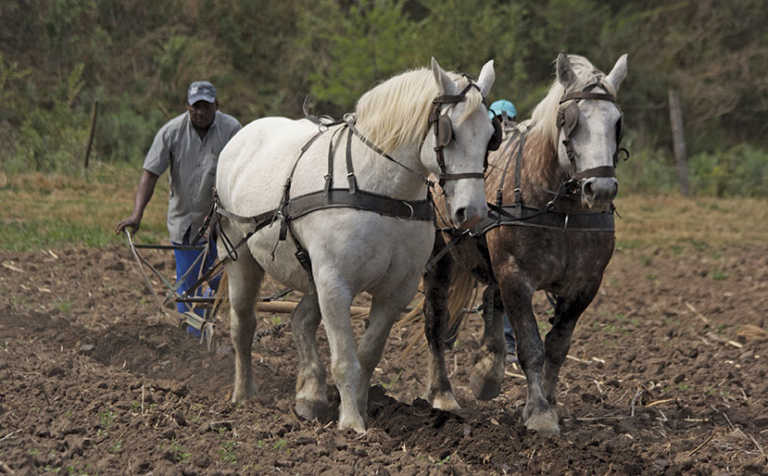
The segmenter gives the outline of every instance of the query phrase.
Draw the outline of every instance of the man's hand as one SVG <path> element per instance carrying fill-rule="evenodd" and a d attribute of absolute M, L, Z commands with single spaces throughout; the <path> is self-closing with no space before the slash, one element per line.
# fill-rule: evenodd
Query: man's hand
<path fill-rule="evenodd" d="M 141 217 L 137 217 L 133 215 L 121 221 L 116 225 L 115 229 L 115 233 L 118 234 L 122 233 L 126 228 L 132 228 L 134 234 L 138 231 L 140 227 Z"/>
<path fill-rule="evenodd" d="M 115 228 L 115 233 L 118 234 L 124 231 L 124 229 L 129 227 L 133 229 L 134 233 L 138 231 L 145 207 L 151 198 L 158 176 L 144 169 L 136 193 L 134 204 L 134 209 L 132 215 L 118 223 Z"/>

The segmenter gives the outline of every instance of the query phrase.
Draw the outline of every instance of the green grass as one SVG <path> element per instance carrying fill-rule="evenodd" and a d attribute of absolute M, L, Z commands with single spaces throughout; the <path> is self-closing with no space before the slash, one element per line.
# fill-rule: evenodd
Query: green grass
<path fill-rule="evenodd" d="M 125 235 L 114 235 L 114 225 L 131 213 L 136 186 L 140 172 L 140 166 L 112 166 L 100 165 L 89 178 L 38 174 L 25 174 L 9 176 L 5 185 L 0 188 L 0 201 L 3 205 L 0 215 L 0 249 L 14 252 L 64 248 L 73 246 L 98 248 L 125 243 Z M 165 225 L 168 191 L 167 179 L 163 177 L 158 183 L 152 200 L 146 210 L 137 241 L 142 242 L 154 242 L 167 241 L 167 231 Z"/>
<path fill-rule="evenodd" d="M 125 237 L 113 234 L 115 224 L 130 214 L 141 167 L 138 162 L 133 164 L 94 164 L 87 177 L 80 177 L 34 173 L 9 175 L 0 184 L 0 249 L 14 252 L 78 246 L 96 248 L 125 244 Z M 705 197 L 687 198 L 673 195 L 620 195 L 616 203 L 622 217 L 616 220 L 616 247 L 619 252 L 662 248 L 682 256 L 689 250 L 717 253 L 719 245 L 764 245 L 768 233 L 768 200 L 752 198 L 717 198 Z M 167 242 L 166 218 L 168 190 L 167 176 L 163 175 L 158 182 L 153 198 L 146 210 L 137 241 L 144 243 Z"/>

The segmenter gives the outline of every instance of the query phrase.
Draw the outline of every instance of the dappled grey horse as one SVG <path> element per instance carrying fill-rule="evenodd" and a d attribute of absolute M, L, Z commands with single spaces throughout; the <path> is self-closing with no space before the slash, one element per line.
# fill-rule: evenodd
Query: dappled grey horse
<path fill-rule="evenodd" d="M 527 379 L 528 391 L 523 417 L 528 429 L 551 433 L 560 432 L 555 406 L 557 377 L 569 349 L 572 333 L 579 317 L 595 296 L 614 248 L 613 204 L 618 188 L 614 167 L 624 149 L 620 148 L 622 115 L 615 98 L 628 69 L 626 54 L 621 57 L 607 76 L 582 56 L 560 54 L 556 61 L 557 78 L 544 99 L 536 107 L 531 118 L 506 137 L 498 151 L 490 155 L 485 191 L 491 210 L 490 216 L 470 232 L 455 236 L 438 236 L 425 279 L 426 336 L 431 354 L 427 398 L 435 408 L 458 409 L 445 368 L 444 352 L 457 331 L 469 293 L 456 291 L 473 289 L 465 284 L 475 278 L 488 285 L 484 294 L 484 333 L 481 348 L 469 384 L 478 399 L 491 399 L 500 393 L 506 349 L 503 333 L 503 314 L 506 309 L 516 334 L 519 361 Z M 544 289 L 554 296 L 555 310 L 551 329 L 542 343 L 531 303 L 534 291 Z"/>

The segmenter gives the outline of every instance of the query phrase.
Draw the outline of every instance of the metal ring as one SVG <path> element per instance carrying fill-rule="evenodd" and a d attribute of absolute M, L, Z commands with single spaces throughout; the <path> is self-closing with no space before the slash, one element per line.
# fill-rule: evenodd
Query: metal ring
<path fill-rule="evenodd" d="M 415 211 L 412 205 L 409 203 L 405 201 L 400 201 L 404 204 L 409 208 L 410 216 L 407 218 L 413 218 L 415 214 Z"/>

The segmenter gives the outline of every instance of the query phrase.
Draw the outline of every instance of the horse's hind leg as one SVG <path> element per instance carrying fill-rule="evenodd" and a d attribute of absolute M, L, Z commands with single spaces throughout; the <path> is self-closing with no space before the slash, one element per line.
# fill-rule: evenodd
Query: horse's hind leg
<path fill-rule="evenodd" d="M 547 335 L 545 343 L 545 359 L 543 373 L 543 385 L 544 395 L 553 406 L 556 402 L 556 388 L 560 369 L 566 358 L 570 346 L 572 334 L 578 319 L 590 303 L 596 290 L 570 298 L 557 297 L 553 327 Z"/>
<path fill-rule="evenodd" d="M 297 348 L 299 360 L 296 387 L 296 399 L 295 408 L 298 415 L 309 420 L 316 418 L 323 420 L 328 417 L 328 403 L 327 399 L 325 371 L 317 350 L 316 333 L 321 317 L 316 293 L 312 292 L 303 296 L 292 316 L 292 328 L 294 341 Z"/>
<path fill-rule="evenodd" d="M 361 390 L 358 400 L 359 407 L 365 416 L 367 410 L 368 392 L 372 375 L 376 366 L 380 362 L 384 348 L 393 325 L 416 291 L 417 281 L 397 288 L 397 293 L 386 296 L 374 295 L 372 302 L 368 326 L 361 338 L 358 348 L 358 357 L 362 367 L 363 377 Z"/>
<path fill-rule="evenodd" d="M 456 410 L 460 408 L 453 393 L 445 364 L 445 351 L 447 347 L 445 340 L 446 330 L 450 318 L 447 303 L 452 264 L 450 255 L 446 254 L 432 268 L 427 270 L 423 278 L 423 285 L 425 297 L 423 308 L 425 316 L 425 334 L 430 354 L 428 373 L 428 385 L 425 399 L 430 402 L 433 408 L 444 410 Z M 440 233 L 438 233 L 434 244 L 433 255 L 445 246 Z"/>
<path fill-rule="evenodd" d="M 232 394 L 232 402 L 241 402 L 252 396 L 255 391 L 251 366 L 251 349 L 256 326 L 255 306 L 264 272 L 246 249 L 240 251 L 237 261 L 227 263 L 226 268 L 229 284 L 231 338 L 235 353 L 235 371 L 234 386 Z"/>
<path fill-rule="evenodd" d="M 475 365 L 470 378 L 470 386 L 476 398 L 483 400 L 489 400 L 499 395 L 504 374 L 504 361 L 506 353 L 506 347 L 503 335 L 503 316 L 504 310 L 498 285 L 492 284 L 486 288 L 483 297 L 483 311 L 484 331 L 480 358 Z"/>

